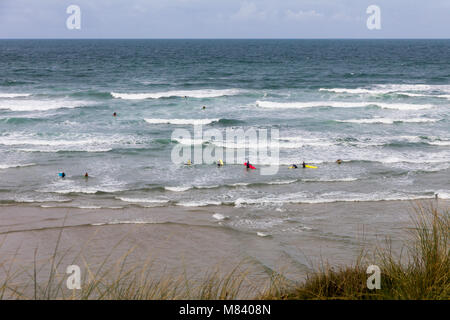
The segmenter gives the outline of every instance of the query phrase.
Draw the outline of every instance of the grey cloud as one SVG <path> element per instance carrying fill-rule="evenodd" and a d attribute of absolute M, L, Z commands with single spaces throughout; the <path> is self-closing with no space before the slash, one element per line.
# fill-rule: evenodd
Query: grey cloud
<path fill-rule="evenodd" d="M 0 38 L 122 38 L 315 38 L 404 37 L 408 38 L 421 37 L 448 38 L 450 34 L 449 20 L 450 6 L 448 0 L 435 0 L 426 2 L 417 0 L 256 0 L 69 0 L 0 0 Z M 64 10 L 71 4 L 78 4 L 82 10 L 82 30 L 67 30 L 64 23 L 68 16 Z M 372 4 L 380 5 L 382 12 L 382 30 L 370 31 L 366 28 L 366 8 Z"/>

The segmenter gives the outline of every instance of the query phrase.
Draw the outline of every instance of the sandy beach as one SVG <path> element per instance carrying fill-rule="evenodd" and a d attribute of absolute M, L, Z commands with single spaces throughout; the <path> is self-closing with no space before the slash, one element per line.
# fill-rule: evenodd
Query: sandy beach
<path fill-rule="evenodd" d="M 384 201 L 379 202 L 330 203 L 326 204 L 292 205 L 289 216 L 277 213 L 280 219 L 292 219 L 290 231 L 284 226 L 279 230 L 275 225 L 272 229 L 242 228 L 248 219 L 259 215 L 262 225 L 266 213 L 262 210 L 221 206 L 200 207 L 187 209 L 182 207 L 104 209 L 46 208 L 30 205 L 0 207 L 1 224 L 0 229 L 0 255 L 4 263 L 13 261 L 13 270 L 31 268 L 35 259 L 42 267 L 41 274 L 44 278 L 50 266 L 48 260 L 53 254 L 60 235 L 61 239 L 58 245 L 58 251 L 61 256 L 59 271 L 63 273 L 67 265 L 78 264 L 84 272 L 88 267 L 94 269 L 107 259 L 107 264 L 112 265 L 129 252 L 127 263 L 138 267 L 150 261 L 153 278 L 160 278 L 166 276 L 174 277 L 185 275 L 191 279 L 200 279 L 207 273 L 219 268 L 221 272 L 228 272 L 239 265 L 249 273 L 248 285 L 263 286 L 274 270 L 294 281 L 302 281 L 311 270 L 321 261 L 326 261 L 333 266 L 353 264 L 362 247 L 371 249 L 391 238 L 393 249 L 398 253 L 402 244 L 407 238 L 407 229 L 412 226 L 411 217 L 415 203 L 407 201 Z M 450 202 L 442 200 L 421 202 L 425 205 L 435 205 L 448 210 Z M 26 282 L 26 275 L 18 277 Z M 297 214 L 295 222 L 292 212 Z"/>

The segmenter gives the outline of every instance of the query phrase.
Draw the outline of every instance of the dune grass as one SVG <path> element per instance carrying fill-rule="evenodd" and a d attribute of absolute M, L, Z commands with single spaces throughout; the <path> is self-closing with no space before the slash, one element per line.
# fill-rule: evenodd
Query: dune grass
<path fill-rule="evenodd" d="M 302 283 L 282 293 L 270 294 L 261 297 L 265 299 L 343 299 L 347 300 L 358 299 L 397 299 L 420 300 L 424 299 L 443 300 L 450 300 L 450 269 L 449 250 L 450 220 L 448 211 L 440 212 L 431 204 L 424 205 L 416 204 L 412 218 L 414 227 L 408 230 L 409 236 L 401 253 L 397 256 L 392 252 L 388 241 L 384 247 L 377 247 L 372 258 L 368 258 L 367 252 L 363 251 L 352 266 L 341 267 L 336 270 L 328 264 L 323 264 Z M 371 290 L 367 289 L 367 267 L 375 263 L 381 270 L 381 288 Z"/>
<path fill-rule="evenodd" d="M 25 268 L 15 268 L 12 263 L 0 262 L 0 299 L 92 299 L 112 300 L 184 299 L 207 300 L 248 299 L 269 299 L 273 300 L 296 299 L 433 299 L 449 300 L 450 296 L 450 279 L 449 242 L 450 220 L 448 211 L 438 211 L 431 203 L 426 206 L 417 204 L 412 217 L 414 227 L 408 230 L 409 235 L 400 254 L 396 255 L 392 252 L 388 241 L 385 245 L 376 247 L 370 257 L 367 250 L 363 250 L 353 265 L 336 267 L 324 262 L 304 280 L 297 282 L 288 281 L 282 274 L 271 274 L 266 286 L 256 285 L 249 280 L 250 271 L 241 264 L 225 274 L 218 268 L 195 280 L 188 277 L 186 273 L 176 276 L 169 274 L 158 274 L 157 278 L 152 277 L 151 260 L 139 265 L 130 263 L 128 259 L 134 248 L 125 253 L 116 261 L 110 263 L 110 254 L 95 268 L 88 264 L 81 251 L 72 261 L 83 261 L 82 286 L 80 290 L 68 290 L 66 286 L 67 275 L 61 270 L 62 262 L 66 255 L 58 252 L 63 228 L 61 228 L 52 257 L 47 261 L 37 261 L 35 254 L 33 266 Z M 381 271 L 381 289 L 368 290 L 366 283 L 368 276 L 366 272 L 367 266 L 372 264 L 378 265 Z M 45 266 L 50 269 L 45 271 Z"/>

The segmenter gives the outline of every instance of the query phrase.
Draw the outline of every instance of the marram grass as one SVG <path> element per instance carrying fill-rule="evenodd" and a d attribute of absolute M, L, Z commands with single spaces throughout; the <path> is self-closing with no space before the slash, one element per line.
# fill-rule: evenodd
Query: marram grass
<path fill-rule="evenodd" d="M 218 267 L 195 281 L 186 275 L 159 274 L 158 279 L 152 278 L 151 264 L 148 260 L 142 265 L 130 265 L 127 260 L 133 248 L 112 264 L 108 263 L 109 256 L 93 271 L 81 253 L 76 257 L 84 261 L 83 285 L 80 290 L 67 290 L 66 285 L 66 274 L 58 272 L 64 255 L 58 252 L 62 229 L 50 261 L 42 262 L 35 261 L 31 267 L 13 271 L 13 263 L 0 261 L 0 299 L 99 299 L 108 300 L 189 299 L 210 300 L 249 299 L 342 299 L 350 300 L 365 299 L 437 299 L 448 300 L 450 296 L 450 270 L 449 249 L 450 220 L 448 211 L 439 211 L 431 204 L 424 205 L 416 204 L 412 218 L 414 227 L 408 230 L 409 236 L 400 255 L 395 255 L 388 244 L 376 248 L 370 260 L 365 249 L 351 266 L 334 267 L 324 262 L 304 280 L 297 282 L 288 281 L 282 274 L 272 274 L 267 284 L 261 287 L 249 281 L 249 271 L 240 264 L 227 273 L 220 272 Z M 381 288 L 372 290 L 367 289 L 367 266 L 376 263 L 381 271 Z M 45 282 L 40 276 L 44 265 L 51 265 Z M 30 280 L 23 284 L 23 278 Z"/>

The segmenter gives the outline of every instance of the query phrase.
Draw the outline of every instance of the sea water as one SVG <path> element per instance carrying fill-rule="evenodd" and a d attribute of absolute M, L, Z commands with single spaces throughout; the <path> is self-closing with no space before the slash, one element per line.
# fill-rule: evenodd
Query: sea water
<path fill-rule="evenodd" d="M 44 206 L 94 207 L 165 206 L 203 207 L 212 205 L 282 210 L 289 204 L 422 199 L 437 197 L 448 200 L 450 192 L 450 40 L 0 40 L 0 202 L 4 204 L 19 203 L 34 203 Z M 279 161 L 272 163 L 270 159 L 252 159 L 258 170 L 248 171 L 239 162 L 219 168 L 213 164 L 182 165 L 173 163 L 171 153 L 175 146 L 191 144 L 226 146 L 227 141 L 188 141 L 172 139 L 174 129 L 181 128 L 193 131 L 193 124 L 202 124 L 204 129 L 279 129 Z M 275 175 L 261 175 L 258 168 L 272 164 L 280 165 Z M 315 165 L 318 169 L 287 169 L 291 164 L 304 162 Z M 228 146 L 237 149 L 246 147 L 238 144 Z M 65 171 L 64 180 L 57 175 Z"/>

